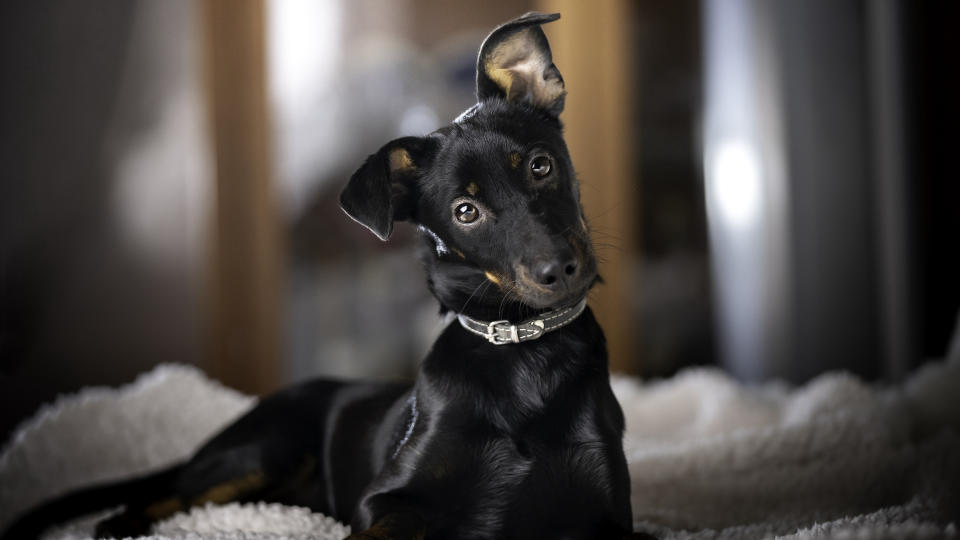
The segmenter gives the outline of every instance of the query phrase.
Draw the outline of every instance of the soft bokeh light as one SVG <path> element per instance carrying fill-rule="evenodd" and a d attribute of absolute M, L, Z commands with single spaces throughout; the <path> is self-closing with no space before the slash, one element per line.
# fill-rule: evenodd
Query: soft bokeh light
<path fill-rule="evenodd" d="M 708 175 L 713 198 L 717 201 L 718 218 L 723 220 L 733 228 L 749 228 L 755 225 L 761 210 L 762 190 L 760 161 L 755 147 L 741 138 L 720 142 L 714 151 L 715 155 L 707 161 L 712 164 Z"/>

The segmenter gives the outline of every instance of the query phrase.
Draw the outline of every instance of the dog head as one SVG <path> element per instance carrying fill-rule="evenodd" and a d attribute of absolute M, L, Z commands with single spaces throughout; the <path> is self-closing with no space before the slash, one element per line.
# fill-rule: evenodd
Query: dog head
<path fill-rule="evenodd" d="M 385 241 L 390 236 L 394 221 L 409 221 L 419 226 L 424 242 L 423 254 L 430 288 L 445 309 L 481 318 L 513 318 L 571 305 L 583 298 L 597 279 L 597 265 L 579 199 L 579 190 L 559 118 L 565 99 L 564 81 L 553 63 L 550 48 L 540 25 L 558 19 L 560 14 L 530 13 L 496 28 L 482 44 L 477 61 L 477 103 L 451 124 L 423 137 L 405 137 L 387 143 L 353 175 L 340 197 L 341 206 L 348 215 Z"/>

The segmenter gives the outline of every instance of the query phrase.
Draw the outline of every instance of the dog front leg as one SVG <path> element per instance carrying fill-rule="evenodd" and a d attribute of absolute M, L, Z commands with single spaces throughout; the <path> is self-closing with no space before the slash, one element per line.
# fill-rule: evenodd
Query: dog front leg
<path fill-rule="evenodd" d="M 423 540 L 426 532 L 426 523 L 420 515 L 411 511 L 399 511 L 390 513 L 375 521 L 373 525 L 365 530 L 353 533 L 345 540 Z"/>

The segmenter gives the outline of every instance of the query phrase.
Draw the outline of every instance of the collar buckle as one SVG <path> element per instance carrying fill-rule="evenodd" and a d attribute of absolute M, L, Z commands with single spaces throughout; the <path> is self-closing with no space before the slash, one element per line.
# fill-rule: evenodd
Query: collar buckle
<path fill-rule="evenodd" d="M 519 343 L 518 331 L 516 325 L 512 325 L 509 320 L 493 321 L 487 324 L 486 333 L 486 337 L 489 342 L 495 345 L 502 345 L 510 343 Z"/>

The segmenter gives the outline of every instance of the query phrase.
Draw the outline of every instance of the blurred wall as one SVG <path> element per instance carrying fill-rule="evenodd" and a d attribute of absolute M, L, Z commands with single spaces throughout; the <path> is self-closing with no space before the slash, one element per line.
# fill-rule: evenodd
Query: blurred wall
<path fill-rule="evenodd" d="M 632 46 L 636 54 L 632 68 L 635 91 L 633 98 L 636 143 L 631 151 L 640 191 L 632 226 L 637 230 L 633 277 L 637 283 L 637 292 L 634 296 L 637 362 L 644 376 L 666 377 L 688 366 L 716 363 L 710 250 L 708 246 L 701 147 L 703 60 L 701 4 L 695 1 L 662 2 L 658 0 L 643 0 L 632 3 L 636 11 Z"/>
<path fill-rule="evenodd" d="M 752 0 L 704 0 L 705 71 L 704 160 L 722 365 L 741 378 L 760 380 L 776 377 L 802 382 L 828 370 L 848 370 L 866 378 L 899 379 L 930 358 L 942 358 L 960 309 L 960 270 L 954 236 L 960 228 L 955 212 L 943 203 L 957 200 L 953 158 L 944 153 L 940 134 L 955 131 L 957 100 L 945 96 L 955 87 L 956 55 L 944 53 L 955 49 L 956 33 L 944 24 L 955 4 L 810 0 L 767 2 Z"/>
<path fill-rule="evenodd" d="M 4 83 L 0 89 L 4 120 L 0 125 L 3 172 L 0 187 L 0 397 L 0 434 L 6 434 L 19 419 L 56 394 L 87 384 L 117 384 L 160 362 L 200 363 L 199 249 L 203 241 L 204 186 L 207 164 L 194 51 L 196 46 L 192 1 L 155 2 L 122 0 L 90 4 L 71 2 L 5 2 L 2 7 L 0 45 Z"/>

